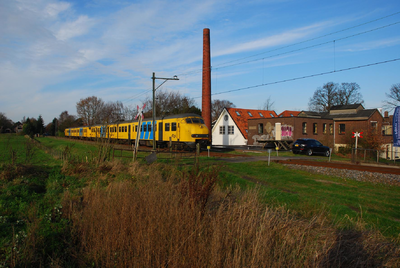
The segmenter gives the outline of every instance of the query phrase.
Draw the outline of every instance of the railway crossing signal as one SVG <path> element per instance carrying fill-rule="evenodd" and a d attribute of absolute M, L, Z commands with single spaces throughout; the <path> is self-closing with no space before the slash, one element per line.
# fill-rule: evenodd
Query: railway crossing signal
<path fill-rule="evenodd" d="M 357 149 L 358 142 L 358 138 L 363 138 L 361 134 L 364 132 L 352 132 L 353 136 L 352 137 L 356 139 L 355 142 L 355 149 Z"/>

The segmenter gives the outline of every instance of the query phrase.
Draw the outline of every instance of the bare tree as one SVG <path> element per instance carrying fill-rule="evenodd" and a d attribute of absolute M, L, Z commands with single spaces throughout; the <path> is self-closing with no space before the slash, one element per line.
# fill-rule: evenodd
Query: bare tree
<path fill-rule="evenodd" d="M 104 103 L 102 99 L 94 96 L 92 96 L 84 99 L 81 99 L 76 105 L 78 117 L 79 116 L 82 118 L 85 125 L 90 125 L 102 123 L 101 120 L 101 111 L 104 107 Z"/>
<path fill-rule="evenodd" d="M 211 111 L 212 121 L 213 121 L 217 120 L 224 108 L 232 108 L 236 107 L 233 103 L 227 100 L 223 100 L 215 99 L 217 100 L 213 100 L 211 106 Z"/>
<path fill-rule="evenodd" d="M 336 103 L 336 105 L 347 105 L 357 103 L 364 103 L 362 96 L 360 92 L 360 87 L 357 83 L 351 82 L 353 83 L 342 83 L 341 86 L 338 91 L 336 98 L 337 98 Z"/>
<path fill-rule="evenodd" d="M 163 116 L 172 114 L 189 113 L 194 113 L 201 114 L 201 111 L 195 105 L 194 99 L 185 96 L 178 92 L 174 91 L 169 92 L 161 90 L 157 91 L 155 105 L 156 103 L 156 116 Z M 146 105 L 145 112 L 144 110 L 145 117 L 152 117 L 152 112 L 153 102 L 152 98 L 149 97 L 144 100 L 144 102 Z"/>
<path fill-rule="evenodd" d="M 309 101 L 309 110 L 318 112 L 329 111 L 332 106 L 339 105 L 345 105 L 357 103 L 364 103 L 362 96 L 360 92 L 360 86 L 356 83 L 342 83 L 341 85 L 332 82 L 328 82 L 321 87 L 317 89 L 314 93 L 313 97 Z"/>
<path fill-rule="evenodd" d="M 388 98 L 385 102 L 385 104 L 386 108 L 391 109 L 392 109 L 400 105 L 400 83 L 396 83 L 398 84 L 393 84 L 390 89 L 389 94 L 387 93 L 385 93 L 387 98 Z"/>
<path fill-rule="evenodd" d="M 336 104 L 337 95 L 339 90 L 338 88 L 338 84 L 331 82 L 329 82 L 318 88 L 317 89 L 314 93 L 313 97 L 309 99 L 309 109 L 312 111 L 320 112 L 324 111 L 328 111 L 330 108 Z"/>
<path fill-rule="evenodd" d="M 103 106 L 100 112 L 99 118 L 101 123 L 109 123 L 118 121 L 125 120 L 124 113 L 123 114 L 124 107 L 122 103 L 123 102 L 117 101 L 115 102 L 109 102 L 103 105 Z"/>
<path fill-rule="evenodd" d="M 261 109 L 266 110 L 271 110 L 275 109 L 273 107 L 275 102 L 273 101 L 272 100 L 270 95 L 265 101 L 263 105 L 263 108 Z"/>

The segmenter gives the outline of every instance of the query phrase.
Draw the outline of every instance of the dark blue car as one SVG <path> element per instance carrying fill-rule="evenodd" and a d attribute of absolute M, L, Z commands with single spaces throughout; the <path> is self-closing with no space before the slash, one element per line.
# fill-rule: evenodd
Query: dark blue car
<path fill-rule="evenodd" d="M 310 156 L 314 154 L 318 154 L 323 155 L 329 157 L 330 153 L 330 148 L 324 145 L 318 141 L 314 139 L 297 139 L 293 144 L 292 148 L 292 152 L 295 154 L 304 153 Z"/>

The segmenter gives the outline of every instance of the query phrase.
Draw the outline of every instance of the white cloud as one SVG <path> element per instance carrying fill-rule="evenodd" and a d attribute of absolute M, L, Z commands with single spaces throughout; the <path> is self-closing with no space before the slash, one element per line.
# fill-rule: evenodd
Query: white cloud
<path fill-rule="evenodd" d="M 44 13 L 45 13 L 50 17 L 57 17 L 59 13 L 63 12 L 67 10 L 71 7 L 71 4 L 70 4 L 66 2 L 61 2 L 57 3 L 49 3 L 44 9 Z"/>
<path fill-rule="evenodd" d="M 90 18 L 87 16 L 79 16 L 79 18 L 74 21 L 64 23 L 55 35 L 58 39 L 63 41 L 79 36 L 86 34 L 95 23 L 95 20 Z"/>
<path fill-rule="evenodd" d="M 239 44 L 226 49 L 222 49 L 213 54 L 215 57 L 220 56 L 239 53 L 257 50 L 258 49 L 263 49 L 276 46 L 283 45 L 299 41 L 306 37 L 310 36 L 312 34 L 325 28 L 328 23 L 319 23 L 312 25 L 291 30 L 275 35 Z"/>

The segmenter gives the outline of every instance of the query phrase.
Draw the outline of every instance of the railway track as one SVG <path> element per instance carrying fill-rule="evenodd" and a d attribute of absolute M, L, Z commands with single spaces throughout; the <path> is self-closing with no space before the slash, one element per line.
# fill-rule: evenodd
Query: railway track
<path fill-rule="evenodd" d="M 362 171 L 374 172 L 388 174 L 393 174 L 400 175 L 400 168 L 396 167 L 392 167 L 380 165 L 355 164 L 340 162 L 325 162 L 308 160 L 298 159 L 289 159 L 285 160 L 273 160 L 274 162 L 283 164 L 302 165 L 314 166 L 341 169 L 355 170 Z"/>

